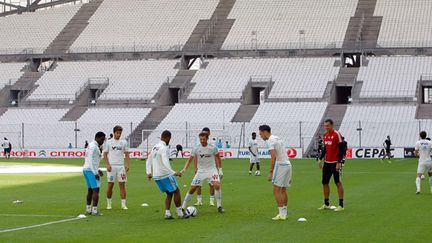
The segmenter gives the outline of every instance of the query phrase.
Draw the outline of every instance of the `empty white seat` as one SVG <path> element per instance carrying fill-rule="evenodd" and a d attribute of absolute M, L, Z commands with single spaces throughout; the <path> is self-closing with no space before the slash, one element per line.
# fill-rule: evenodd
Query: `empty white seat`
<path fill-rule="evenodd" d="M 339 71 L 339 67 L 334 66 L 336 58 L 246 58 L 242 59 L 220 59 L 210 60 L 206 68 L 198 71 L 192 80 L 196 84 L 188 98 L 193 99 L 224 98 L 240 98 L 243 91 L 251 78 L 261 80 L 267 82 L 271 81 L 275 83 L 269 96 L 271 98 L 322 98 L 328 82 L 333 81 Z"/>
<path fill-rule="evenodd" d="M 13 146 L 17 150 L 22 147 L 29 148 L 67 148 L 69 144 L 75 145 L 75 128 L 80 129 L 77 133 L 77 144 L 79 148 L 83 148 L 85 140 L 92 141 L 96 132 L 101 131 L 105 132 L 108 137 L 115 125 L 119 125 L 123 127 L 123 138 L 127 138 L 130 134 L 145 118 L 151 110 L 150 108 L 90 108 L 78 119 L 75 126 L 75 122 L 67 121 L 60 121 L 63 116 L 68 112 L 68 109 L 32 108 L 9 108 L 0 118 L 0 128 L 4 137 L 7 137 L 11 142 Z M 24 141 L 22 141 L 22 135 L 24 135 Z"/>
<path fill-rule="evenodd" d="M 117 99 L 144 99 L 148 100 L 152 99 L 162 84 L 167 81 L 169 77 L 174 77 L 177 71 L 174 67 L 177 60 L 162 60 L 149 61 L 142 60 L 138 61 L 99 61 L 77 62 L 59 62 L 57 67 L 52 71 L 47 72 L 36 82 L 37 88 L 28 98 L 30 100 L 56 100 L 60 99 L 75 100 L 76 95 L 89 79 L 100 78 L 108 80 L 109 84 L 99 98 L 100 100 Z"/>
<path fill-rule="evenodd" d="M 368 66 L 361 66 L 357 79 L 363 81 L 360 97 L 415 97 L 418 82 L 424 74 L 428 75 L 432 74 L 432 57 L 428 57 L 422 56 L 418 57 L 414 56 L 396 56 L 392 57 L 370 57 L 369 60 Z"/>
<path fill-rule="evenodd" d="M 126 5 L 123 1 L 113 0 L 105 0 L 91 18 L 87 27 L 71 47 L 71 51 L 85 52 L 98 51 L 110 51 L 117 48 L 118 50 L 161 51 L 172 49 L 178 49 L 186 43 L 200 19 L 210 19 L 219 1 L 217 0 L 190 0 L 186 1 L 178 0 L 128 0 Z"/>
<path fill-rule="evenodd" d="M 228 17 L 230 19 L 236 19 L 230 32 L 223 45 L 222 49 L 252 49 L 256 47 L 259 49 L 284 49 L 341 47 L 349 23 L 350 17 L 354 15 L 358 1 L 356 0 L 331 0 L 327 1 L 317 0 L 237 0 L 233 8 Z M 302 30 L 305 34 L 299 34 Z"/>
<path fill-rule="evenodd" d="M 268 124 L 272 129 L 272 133 L 284 140 L 286 146 L 291 147 L 300 147 L 306 149 L 311 141 L 319 125 L 327 106 L 327 102 L 289 102 L 291 103 L 281 102 L 276 103 L 268 102 L 259 106 L 257 111 L 249 124 L 246 126 L 247 130 L 246 134 L 250 134 L 254 131 L 258 133 L 258 129 L 259 125 Z M 261 141 L 260 146 L 265 147 L 266 145 Z"/>
<path fill-rule="evenodd" d="M 20 78 L 23 73 L 21 70 L 23 69 L 26 64 L 27 63 L 0 63 L 0 89 L 2 89 L 4 85 L 12 85 Z"/>
<path fill-rule="evenodd" d="M 30 52 L 37 53 L 42 53 L 49 45 L 77 12 L 81 6 L 81 4 L 70 5 L 33 12 L 27 12 L 17 15 L 12 15 L 0 18 L 0 53 L 20 53 L 25 49 Z"/>
<path fill-rule="evenodd" d="M 384 141 L 389 134 L 390 136 L 394 147 L 412 147 L 418 138 L 420 121 L 415 119 L 416 107 L 415 105 L 353 105 L 348 107 L 339 130 L 346 139 L 349 145 L 355 147 L 361 146 L 366 147 L 382 147 Z M 432 127 L 430 123 L 428 123 L 429 125 L 422 128 L 423 129 L 427 128 L 429 132 Z M 361 139 L 357 128 L 362 127 L 361 135 Z"/>
<path fill-rule="evenodd" d="M 432 30 L 431 26 L 432 20 L 432 1 L 424 0 L 412 0 L 408 1 L 404 0 L 378 0 L 376 6 L 374 14 L 376 16 L 382 16 L 383 18 L 378 39 L 378 45 L 385 47 L 420 47 L 431 46 L 432 38 Z"/>
<path fill-rule="evenodd" d="M 237 134 L 240 130 L 241 125 L 231 123 L 231 121 L 238 109 L 240 105 L 239 103 L 179 103 L 181 104 L 176 104 L 170 112 L 154 131 L 147 131 L 148 139 L 142 143 L 142 147 L 152 146 L 160 140 L 160 135 L 165 128 L 172 132 L 172 139 L 170 143 L 173 147 L 177 144 L 181 144 L 185 147 L 194 147 L 198 142 L 198 135 L 203 127 L 209 127 L 211 130 L 211 136 L 232 142 L 233 136 L 232 138 L 233 133 Z M 230 126 L 236 126 L 237 129 L 232 128 L 232 132 L 227 131 Z"/>

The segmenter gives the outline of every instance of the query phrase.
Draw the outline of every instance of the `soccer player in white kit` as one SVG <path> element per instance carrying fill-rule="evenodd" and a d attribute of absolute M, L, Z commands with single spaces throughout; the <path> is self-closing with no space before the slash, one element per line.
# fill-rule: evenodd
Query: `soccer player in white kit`
<path fill-rule="evenodd" d="M 214 187 L 210 184 L 209 185 L 209 192 L 210 196 L 209 203 L 210 206 L 215 206 L 214 202 L 215 198 L 215 191 Z M 197 206 L 201 206 L 203 205 L 202 200 L 202 187 L 198 187 L 196 193 L 197 191 L 197 202 L 193 205 Z M 209 128 L 208 127 L 204 127 L 202 130 L 202 132 L 204 132 L 208 134 L 208 137 L 210 137 L 211 133 Z M 216 149 L 217 147 L 217 143 L 215 138 L 214 137 L 211 143 Z M 218 168 L 220 168 L 219 174 L 223 177 L 222 166 L 220 163 L 218 166 Z M 196 163 L 195 165 L 195 174 L 197 170 L 197 168 Z"/>
<path fill-rule="evenodd" d="M 177 214 L 180 219 L 184 217 L 183 211 L 181 207 L 181 199 L 180 190 L 177 182 L 174 176 L 181 176 L 181 172 L 175 172 L 172 168 L 169 160 L 170 156 L 170 151 L 168 146 L 171 139 L 171 132 L 164 130 L 161 136 L 161 141 L 153 147 L 151 152 L 147 160 L 146 165 L 146 171 L 148 179 L 150 180 L 153 178 L 158 186 L 161 192 L 166 193 L 165 208 L 165 219 L 173 219 L 170 209 L 172 200 L 174 197 L 174 202 L 176 206 L 177 210 Z"/>
<path fill-rule="evenodd" d="M 291 185 L 292 167 L 288 157 L 286 151 L 283 141 L 278 137 L 271 134 L 271 128 L 267 125 L 261 125 L 259 128 L 260 136 L 263 140 L 267 142 L 268 148 L 271 155 L 270 174 L 269 172 L 268 180 L 273 182 L 273 191 L 277 204 L 279 210 L 279 214 L 272 218 L 272 220 L 286 220 L 287 216 L 287 208 L 288 198 L 286 188 Z"/>
<path fill-rule="evenodd" d="M 252 134 L 252 139 L 249 143 L 248 150 L 249 148 L 250 156 L 250 160 L 249 175 L 252 175 L 252 171 L 255 164 L 256 164 L 256 166 L 257 170 L 255 174 L 256 176 L 260 176 L 260 161 L 258 152 L 258 142 L 256 138 L 256 134 L 254 131 Z"/>
<path fill-rule="evenodd" d="M 415 153 L 419 158 L 419 162 L 417 171 L 416 184 L 416 194 L 420 194 L 421 182 L 421 177 L 425 171 L 428 172 L 430 182 L 431 190 L 432 193 L 432 161 L 431 157 L 432 147 L 432 142 L 426 139 L 427 134 L 425 131 L 421 131 L 423 132 L 420 132 L 420 140 L 416 142 L 415 147 Z"/>
<path fill-rule="evenodd" d="M 199 135 L 200 144 L 193 150 L 190 157 L 186 163 L 183 169 L 180 173 L 183 174 L 187 170 L 190 165 L 192 161 L 196 161 L 197 171 L 192 181 L 191 186 L 183 201 L 182 208 L 186 209 L 188 203 L 197 189 L 202 186 L 203 181 L 208 181 L 214 188 L 217 207 L 218 213 L 225 213 L 221 203 L 221 188 L 220 184 L 221 168 L 219 167 L 220 163 L 220 159 L 218 149 L 212 145 L 208 143 L 208 133 L 202 131 Z"/>
<path fill-rule="evenodd" d="M 103 152 L 103 157 L 106 162 L 107 170 L 107 178 L 108 182 L 107 195 L 107 208 L 108 210 L 112 209 L 112 194 L 114 183 L 117 180 L 119 184 L 121 200 L 121 207 L 123 210 L 127 210 L 126 201 L 126 191 L 125 184 L 127 181 L 127 173 L 129 170 L 129 146 L 126 140 L 121 139 L 121 136 L 123 129 L 122 127 L 117 125 L 113 129 L 114 134 L 113 139 L 109 139 L 105 144 Z"/>
<path fill-rule="evenodd" d="M 99 199 L 100 184 L 100 178 L 103 174 L 99 167 L 101 155 L 100 146 L 104 143 L 106 135 L 102 132 L 97 132 L 95 136 L 95 140 L 87 146 L 86 151 L 85 162 L 83 168 L 83 173 L 88 189 L 86 199 L 86 215 L 92 215 L 96 216 L 103 215 L 98 212 L 97 208 Z"/>

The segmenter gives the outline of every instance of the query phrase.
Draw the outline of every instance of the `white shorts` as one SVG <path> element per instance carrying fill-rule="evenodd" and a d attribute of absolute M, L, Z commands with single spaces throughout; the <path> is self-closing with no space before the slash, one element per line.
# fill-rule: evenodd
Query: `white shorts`
<path fill-rule="evenodd" d="M 260 163 L 260 160 L 258 156 L 251 156 L 250 158 L 250 162 L 251 164 L 256 163 Z"/>
<path fill-rule="evenodd" d="M 107 178 L 108 182 L 115 182 L 116 179 L 119 182 L 127 182 L 127 176 L 126 171 L 124 166 L 112 166 L 111 172 L 108 172 L 107 170 Z"/>
<path fill-rule="evenodd" d="M 289 187 L 291 186 L 292 172 L 292 168 L 291 164 L 276 164 L 274 169 L 272 181 L 273 185 L 280 187 Z"/>
<path fill-rule="evenodd" d="M 202 183 L 206 180 L 211 184 L 213 184 L 215 182 L 220 182 L 219 174 L 217 170 L 210 172 L 197 172 L 194 177 L 191 184 L 193 186 L 202 186 Z"/>
<path fill-rule="evenodd" d="M 422 162 L 418 164 L 418 166 L 417 173 L 419 174 L 423 174 L 425 172 L 432 173 L 432 162 Z"/>

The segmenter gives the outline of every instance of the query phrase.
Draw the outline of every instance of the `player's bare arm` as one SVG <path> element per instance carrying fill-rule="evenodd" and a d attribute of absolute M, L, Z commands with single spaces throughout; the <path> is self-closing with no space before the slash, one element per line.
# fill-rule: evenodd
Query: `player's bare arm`
<path fill-rule="evenodd" d="M 129 152 L 125 152 L 124 155 L 125 153 L 124 157 L 125 155 L 125 168 L 126 172 L 128 172 L 130 167 L 130 157 Z"/>
<path fill-rule="evenodd" d="M 217 153 L 215 156 L 215 161 L 217 169 L 219 173 L 220 179 L 224 178 L 223 177 L 222 163 L 220 157 L 219 153 L 218 155 Z"/>
<path fill-rule="evenodd" d="M 271 181 L 273 176 L 273 173 L 275 165 L 276 159 L 276 154 L 277 156 L 276 150 L 272 149 L 273 150 L 270 150 L 271 159 L 270 164 L 270 172 L 268 177 L 268 181 Z"/>
<path fill-rule="evenodd" d="M 197 165 L 196 160 L 194 156 L 190 156 L 188 160 L 186 162 L 184 168 L 180 171 L 182 174 L 186 172 L 190 165 L 192 161 L 194 161 L 195 167 L 195 172 L 197 168 L 196 163 Z"/>
<path fill-rule="evenodd" d="M 248 149 L 251 154 L 255 157 L 256 157 L 256 156 L 251 149 L 250 145 L 248 148 Z"/>
<path fill-rule="evenodd" d="M 111 172 L 112 167 L 111 166 L 109 162 L 108 156 L 108 152 L 104 152 L 103 155 L 103 159 L 104 159 L 106 163 L 106 167 L 108 172 Z"/>
<path fill-rule="evenodd" d="M 341 170 L 342 166 L 343 155 L 342 151 L 343 147 L 343 143 L 339 143 L 339 152 L 340 150 L 338 160 L 336 166 L 336 170 L 339 171 Z"/>

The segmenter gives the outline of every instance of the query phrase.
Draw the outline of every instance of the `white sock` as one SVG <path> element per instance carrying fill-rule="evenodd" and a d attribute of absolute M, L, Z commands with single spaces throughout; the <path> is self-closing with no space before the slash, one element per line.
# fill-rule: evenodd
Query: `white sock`
<path fill-rule="evenodd" d="M 86 211 L 87 213 L 91 213 L 92 211 L 91 205 L 86 205 Z"/>
<path fill-rule="evenodd" d="M 112 204 L 112 198 L 107 198 L 107 204 L 110 205 Z"/>
<path fill-rule="evenodd" d="M 416 187 L 418 192 L 420 192 L 421 179 L 422 178 L 418 177 L 416 179 Z"/>
<path fill-rule="evenodd" d="M 221 189 L 217 190 L 215 190 L 215 196 L 217 204 L 218 209 L 220 206 L 221 208 Z"/>
<path fill-rule="evenodd" d="M 283 215 L 283 207 L 278 207 L 279 213 L 279 215 Z"/>
<path fill-rule="evenodd" d="M 202 202 L 202 195 L 197 195 L 197 200 L 198 202 Z"/>
<path fill-rule="evenodd" d="M 210 202 L 214 202 L 215 198 L 214 194 L 213 196 L 210 196 Z"/>
<path fill-rule="evenodd" d="M 96 214 L 97 212 L 97 207 L 92 207 L 92 214 Z"/>
<path fill-rule="evenodd" d="M 287 206 L 283 206 L 282 209 L 282 215 L 285 216 L 287 215 Z"/>
<path fill-rule="evenodd" d="M 166 210 L 165 213 L 166 216 L 171 216 L 171 211 L 170 210 Z"/>
<path fill-rule="evenodd" d="M 178 207 L 176 208 L 178 217 L 183 217 L 183 212 L 182 207 Z"/>
<path fill-rule="evenodd" d="M 185 197 L 181 208 L 186 209 L 187 205 L 187 204 L 191 199 L 193 195 L 194 194 L 191 194 L 188 192 Z"/>
<path fill-rule="evenodd" d="M 121 199 L 121 203 L 122 207 L 126 207 L 126 199 Z"/>

